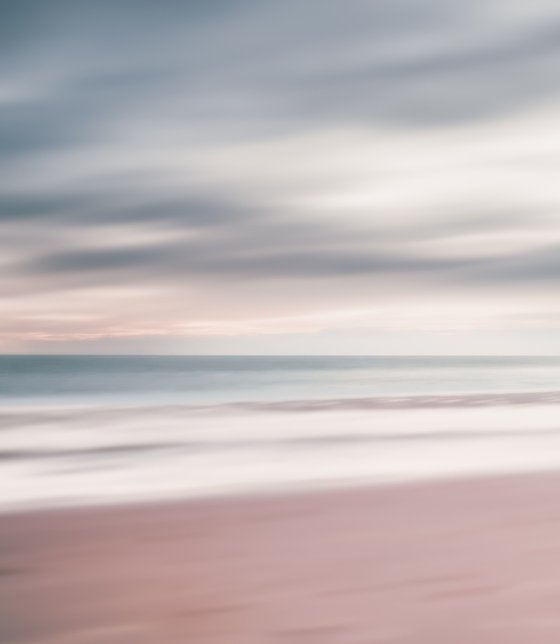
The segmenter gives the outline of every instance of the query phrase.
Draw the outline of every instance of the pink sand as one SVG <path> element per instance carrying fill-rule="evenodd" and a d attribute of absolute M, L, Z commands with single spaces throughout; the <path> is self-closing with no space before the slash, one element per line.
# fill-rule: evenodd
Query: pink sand
<path fill-rule="evenodd" d="M 560 475 L 537 475 L 465 482 L 439 483 L 269 498 L 211 501 L 30 513 L 0 517 L 0 641 L 4 644 L 269 644 L 373 644 L 377 643 L 430 644 L 558 644 L 560 640 Z"/>

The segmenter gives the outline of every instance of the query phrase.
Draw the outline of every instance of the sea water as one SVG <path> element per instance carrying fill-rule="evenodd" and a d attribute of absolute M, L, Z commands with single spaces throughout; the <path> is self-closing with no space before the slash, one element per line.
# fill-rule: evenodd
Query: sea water
<path fill-rule="evenodd" d="M 332 485 L 375 483 L 512 471 L 554 469 L 560 465 L 560 358 L 528 357 L 385 357 L 151 356 L 0 356 L 0 509 L 83 504 L 266 491 Z"/>

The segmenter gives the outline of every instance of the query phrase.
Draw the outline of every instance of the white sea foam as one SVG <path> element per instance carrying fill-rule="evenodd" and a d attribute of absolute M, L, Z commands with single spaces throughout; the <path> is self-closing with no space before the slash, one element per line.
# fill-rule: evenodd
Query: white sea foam
<path fill-rule="evenodd" d="M 409 398 L 394 406 L 378 401 L 310 406 L 304 404 L 220 406 L 215 407 L 163 406 L 140 408 L 105 408 L 12 410 L 1 413 L 0 450 L 0 508 L 6 510 L 22 507 L 68 505 L 154 498 L 188 497 L 315 485 L 399 481 L 497 472 L 547 469 L 560 467 L 560 405 L 545 397 L 520 400 L 512 395 L 473 405 L 471 398 L 445 397 L 414 405 Z"/>

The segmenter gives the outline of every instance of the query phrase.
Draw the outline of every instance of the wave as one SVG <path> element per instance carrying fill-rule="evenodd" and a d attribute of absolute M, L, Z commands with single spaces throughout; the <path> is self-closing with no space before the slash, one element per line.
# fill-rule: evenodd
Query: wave
<path fill-rule="evenodd" d="M 532 393 L 392 396 L 384 397 L 262 402 L 258 401 L 205 405 L 163 405 L 120 407 L 3 408 L 0 417 L 0 509 L 21 505 L 87 503 L 97 500 L 202 495 L 233 491 L 258 490 L 273 486 L 308 484 L 318 481 L 362 481 L 405 480 L 480 472 L 515 471 L 560 467 L 560 391 Z"/>
<path fill-rule="evenodd" d="M 506 431 L 468 431 L 450 432 L 444 436 L 438 432 L 383 433 L 369 434 L 346 434 L 312 437 L 290 438 L 283 440 L 242 440 L 198 441 L 139 443 L 130 443 L 84 448 L 56 449 L 8 449 L 0 450 L 0 462 L 39 460 L 60 461 L 99 458 L 106 459 L 142 455 L 172 455 L 237 450 L 243 451 L 247 450 L 316 449 L 359 445 L 370 446 L 376 443 L 396 442 L 439 441 L 486 441 L 500 439 L 560 437 L 560 427 L 556 429 L 533 429 Z"/>
<path fill-rule="evenodd" d="M 368 410 L 462 408 L 545 404 L 550 405 L 560 404 L 560 391 L 544 391 L 542 392 L 517 392 L 494 394 L 424 395 L 319 399 L 272 401 L 244 401 L 208 404 L 168 404 L 113 406 L 72 405 L 39 407 L 19 406 L 4 406 L 0 411 L 0 428 L 15 424 L 27 425 L 44 420 L 64 422 L 83 414 L 102 420 L 109 416 L 114 417 L 135 413 L 149 416 L 163 414 L 185 415 L 247 413 L 253 412 L 306 413 L 332 411 L 361 411 Z"/>

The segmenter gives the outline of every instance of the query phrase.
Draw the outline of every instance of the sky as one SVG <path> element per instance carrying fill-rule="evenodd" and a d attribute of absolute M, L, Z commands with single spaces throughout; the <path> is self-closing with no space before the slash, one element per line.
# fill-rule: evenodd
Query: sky
<path fill-rule="evenodd" d="M 0 353 L 365 354 L 560 354 L 560 5 L 554 0 L 113 0 L 0 0 Z"/>

